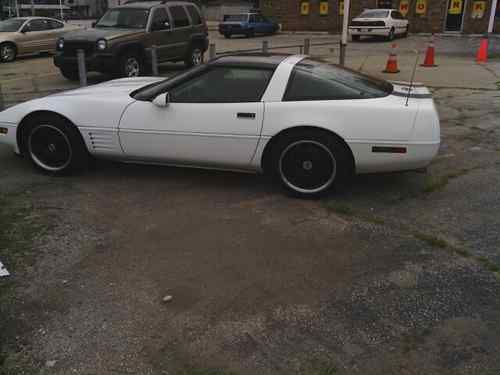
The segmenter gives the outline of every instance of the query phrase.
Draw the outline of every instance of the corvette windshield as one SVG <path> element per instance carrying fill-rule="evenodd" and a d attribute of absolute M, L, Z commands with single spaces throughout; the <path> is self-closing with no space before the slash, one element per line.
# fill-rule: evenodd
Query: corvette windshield
<path fill-rule="evenodd" d="M 0 23 L 0 32 L 15 32 L 19 30 L 26 20 L 27 19 L 12 19 L 8 20 L 2 21 Z"/>
<path fill-rule="evenodd" d="M 366 10 L 359 15 L 358 18 L 387 18 L 388 16 L 388 11 L 382 10 Z"/>
<path fill-rule="evenodd" d="M 141 29 L 145 28 L 148 20 L 149 10 L 147 9 L 121 8 L 123 9 L 117 8 L 119 9 L 112 9 L 106 12 L 96 25 L 97 28 L 113 27 L 114 28 L 126 28 Z"/>

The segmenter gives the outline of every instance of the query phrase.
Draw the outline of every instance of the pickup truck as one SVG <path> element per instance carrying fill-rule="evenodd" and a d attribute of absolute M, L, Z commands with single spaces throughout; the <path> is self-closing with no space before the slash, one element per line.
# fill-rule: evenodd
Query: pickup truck
<path fill-rule="evenodd" d="M 228 39 L 233 35 L 243 35 L 247 37 L 252 37 L 256 34 L 273 34 L 279 31 L 279 24 L 265 17 L 258 12 L 250 12 L 246 13 L 228 15 L 224 15 L 223 22 L 219 23 L 219 33 Z"/>

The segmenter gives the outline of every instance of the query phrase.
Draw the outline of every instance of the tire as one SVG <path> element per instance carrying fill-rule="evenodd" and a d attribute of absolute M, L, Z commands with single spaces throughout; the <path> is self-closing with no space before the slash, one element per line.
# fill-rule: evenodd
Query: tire
<path fill-rule="evenodd" d="M 54 175 L 65 175 L 82 170 L 88 166 L 89 158 L 89 153 L 78 130 L 73 124 L 61 117 L 54 115 L 45 114 L 34 117 L 30 120 L 22 134 L 23 140 L 23 152 L 29 159 L 35 168 L 47 174 Z"/>
<path fill-rule="evenodd" d="M 229 33 L 224 33 L 224 37 L 227 39 L 230 39 L 231 38 L 231 34 Z"/>
<path fill-rule="evenodd" d="M 387 39 L 390 41 L 393 41 L 395 38 L 395 32 L 394 28 L 391 28 L 388 35 Z"/>
<path fill-rule="evenodd" d="M 281 136 L 272 147 L 269 161 L 270 165 L 266 168 L 288 193 L 294 196 L 302 198 L 316 198 L 325 194 L 339 182 L 351 175 L 354 169 L 350 150 L 335 136 L 325 131 L 315 130 L 303 130 L 292 132 Z"/>
<path fill-rule="evenodd" d="M 119 66 L 117 74 L 120 77 L 137 77 L 143 74 L 145 69 L 144 68 L 144 64 L 143 60 L 137 53 L 131 52 L 126 52 L 119 58 Z"/>
<path fill-rule="evenodd" d="M 60 70 L 61 74 L 67 79 L 71 81 L 79 81 L 79 73 L 77 69 L 75 68 L 64 66 L 60 68 Z"/>
<path fill-rule="evenodd" d="M 407 26 L 404 33 L 402 35 L 403 38 L 407 38 L 408 36 L 408 26 Z"/>
<path fill-rule="evenodd" d="M 360 39 L 360 35 L 352 35 L 352 41 L 359 41 Z"/>
<path fill-rule="evenodd" d="M 188 54 L 186 57 L 184 62 L 187 67 L 192 67 L 197 66 L 203 63 L 204 55 L 203 51 L 200 45 L 196 44 L 194 44 L 194 45 L 190 47 Z"/>
<path fill-rule="evenodd" d="M 248 38 L 251 38 L 255 36 L 255 34 L 254 30 L 251 30 L 249 31 L 244 35 Z"/>
<path fill-rule="evenodd" d="M 17 49 L 14 43 L 1 43 L 0 46 L 0 62 L 4 63 L 9 62 L 11 62 L 15 60 L 17 56 Z"/>

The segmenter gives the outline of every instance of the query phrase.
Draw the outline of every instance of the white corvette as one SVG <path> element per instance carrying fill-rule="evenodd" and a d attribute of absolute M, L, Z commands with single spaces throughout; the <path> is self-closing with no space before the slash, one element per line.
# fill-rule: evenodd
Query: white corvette
<path fill-rule="evenodd" d="M 155 78 L 126 78 L 61 93 L 23 103 L 0 112 L 0 142 L 10 144 L 16 152 L 26 156 L 38 169 L 53 174 L 64 174 L 84 167 L 90 156 L 115 159 L 127 162 L 153 163 L 263 172 L 271 174 L 287 189 L 296 195 L 313 196 L 325 192 L 339 180 L 351 174 L 419 169 L 427 166 L 436 154 L 440 144 L 440 128 L 438 115 L 429 90 L 421 85 L 411 87 L 403 83 L 390 83 L 299 55 L 269 55 L 253 54 L 222 57 L 169 79 Z"/>

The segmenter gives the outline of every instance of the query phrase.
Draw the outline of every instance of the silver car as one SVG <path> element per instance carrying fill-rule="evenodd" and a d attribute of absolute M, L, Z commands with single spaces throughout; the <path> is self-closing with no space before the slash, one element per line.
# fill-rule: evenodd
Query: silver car
<path fill-rule="evenodd" d="M 0 62 L 10 62 L 15 60 L 17 56 L 22 55 L 44 52 L 54 52 L 57 39 L 66 32 L 79 28 L 76 26 L 67 24 L 55 19 L 43 17 L 23 17 L 21 18 L 13 18 L 0 22 Z"/>

